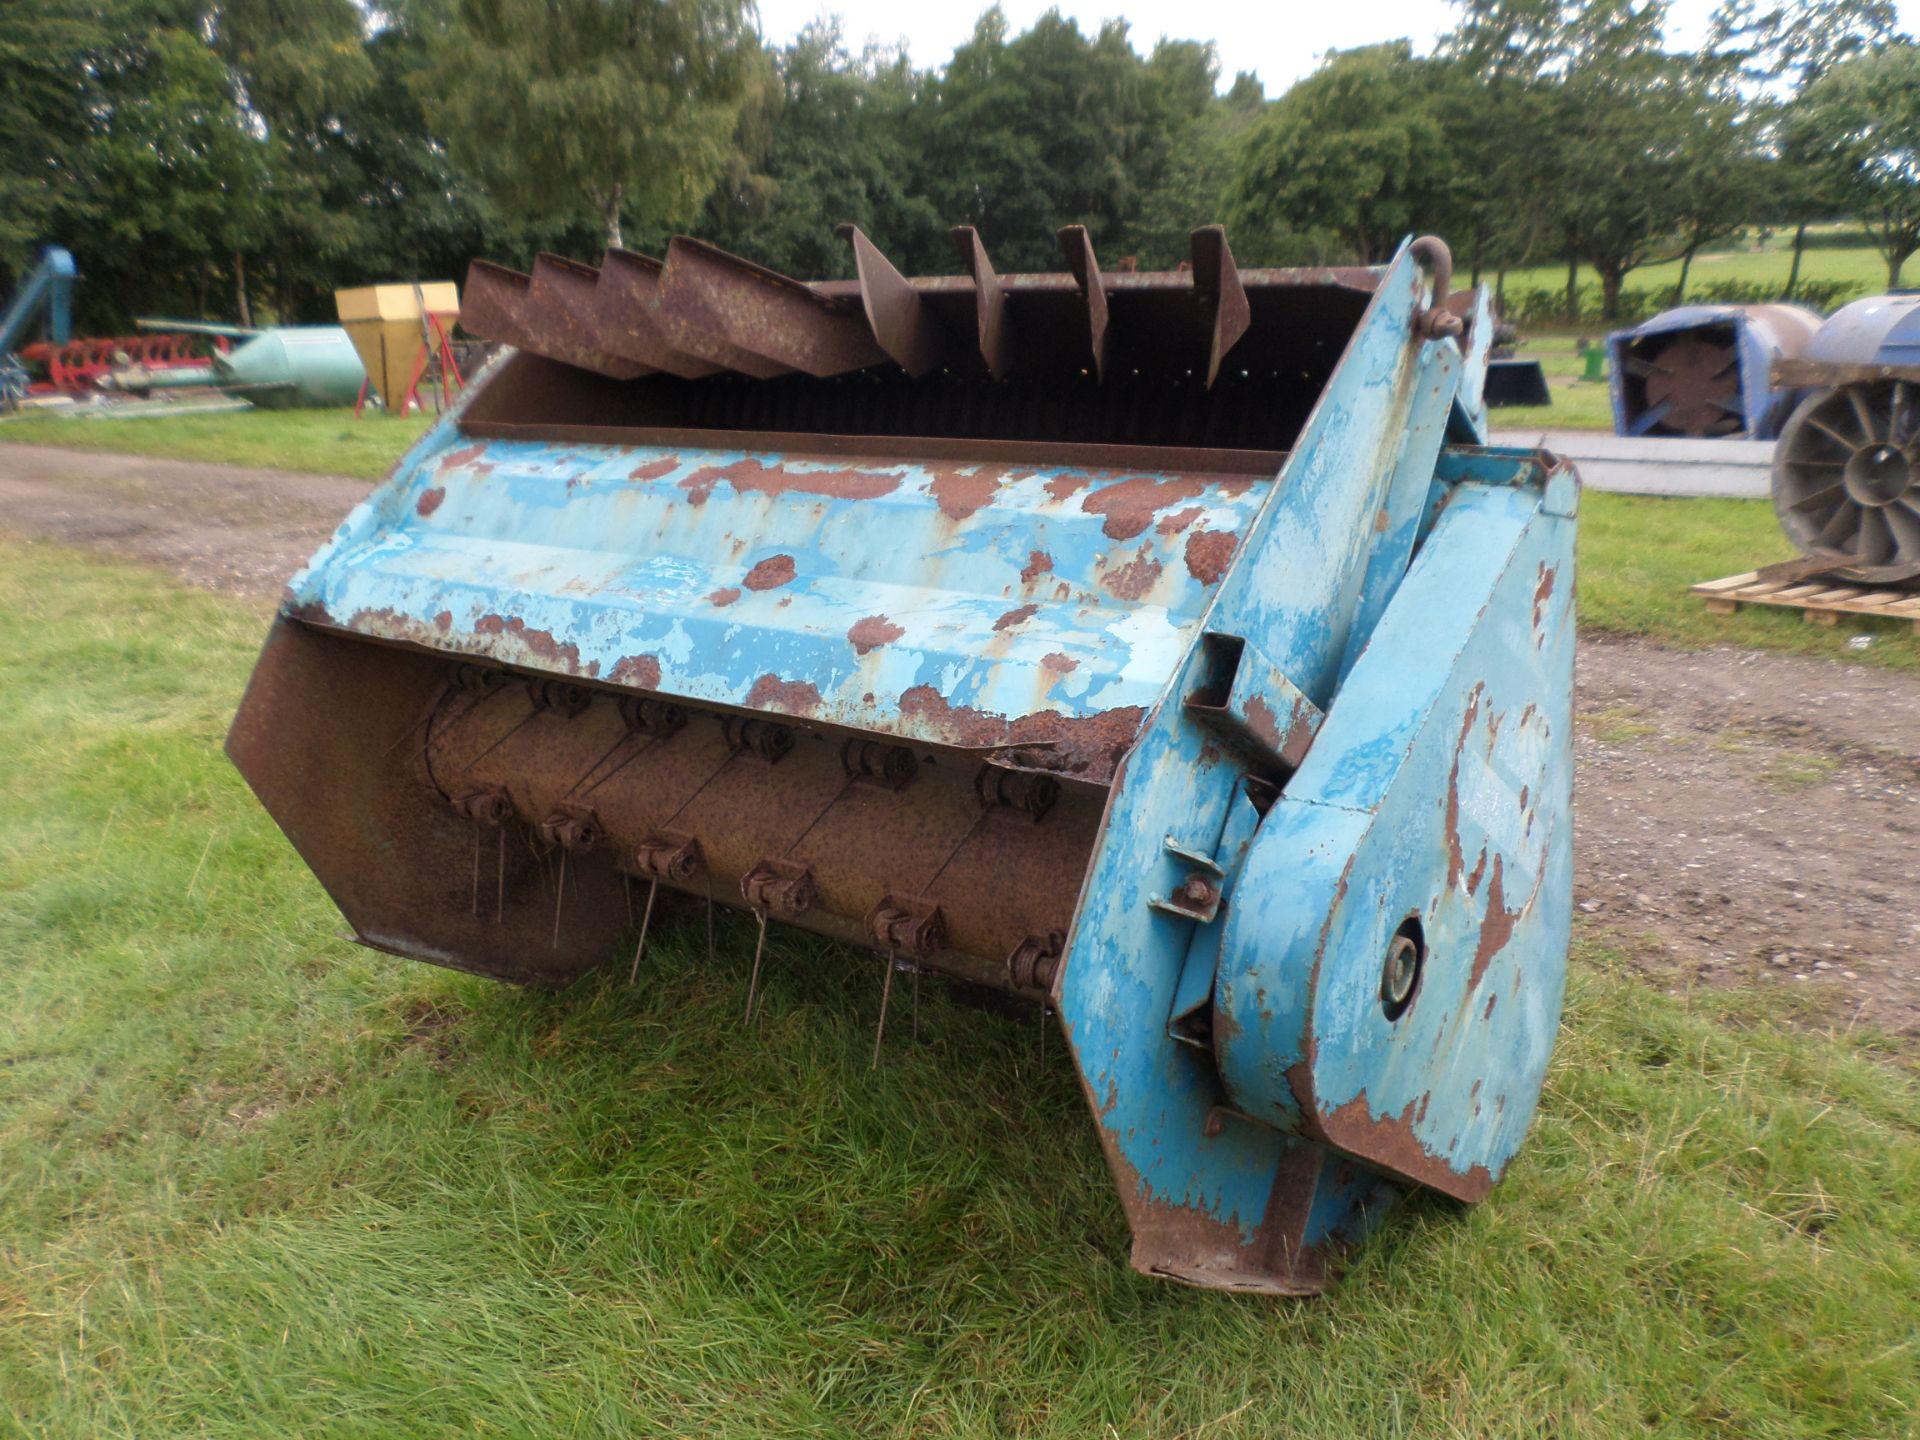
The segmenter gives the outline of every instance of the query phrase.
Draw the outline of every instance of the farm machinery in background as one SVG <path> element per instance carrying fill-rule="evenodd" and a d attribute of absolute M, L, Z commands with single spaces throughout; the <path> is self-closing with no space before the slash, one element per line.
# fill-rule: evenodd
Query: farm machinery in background
<path fill-rule="evenodd" d="M 368 947 L 526 985 L 561 986 L 608 962 L 639 975 L 650 925 L 716 902 L 748 913 L 761 944 L 703 962 L 737 990 L 743 1027 L 783 1005 L 768 928 L 794 925 L 872 952 L 871 1061 L 885 1064 L 892 997 L 925 975 L 1030 1011 L 1063 1034 L 1146 1274 L 1232 1292 L 1310 1294 L 1408 1189 L 1480 1200 L 1516 1156 L 1535 1109 L 1560 1016 L 1571 913 L 1573 576 L 1577 478 L 1539 450 L 1488 447 L 1482 389 L 1492 328 L 1485 293 L 1451 293 L 1447 248 L 1423 238 L 1378 268 L 1239 270 L 1220 227 L 1194 232 L 1190 264 L 1171 272 L 1104 273 L 1084 228 L 1061 230 L 1062 270 L 1000 276 L 972 228 L 955 231 L 960 274 L 908 278 L 850 226 L 856 281 L 803 283 L 684 237 L 660 259 L 610 249 L 597 267 L 542 255 L 528 275 L 475 261 L 463 324 L 510 347 L 291 581 L 227 740 L 229 755 Z"/>
<path fill-rule="evenodd" d="M 1771 368 L 1776 361 L 1799 358 L 1821 325 L 1819 314 L 1791 303 L 1763 305 L 1695 305 L 1669 310 L 1633 328 L 1612 332 L 1606 343 L 1616 435 L 1629 436 L 1746 439 L 1773 439 L 1797 397 L 1774 382 Z"/>
<path fill-rule="evenodd" d="M 26 276 L 0 312 L 0 409 L 11 409 L 29 393 L 31 381 L 19 349 L 28 338 L 43 328 L 51 344 L 64 345 L 71 339 L 71 302 L 76 270 L 71 253 L 58 247 L 46 247 L 38 264 Z"/>
<path fill-rule="evenodd" d="M 1692 587 L 1712 611 L 1729 613 L 1745 604 L 1798 608 L 1810 622 L 1835 626 L 1843 615 L 1908 620 L 1920 631 L 1920 293 L 1894 293 L 1855 301 L 1824 322 L 1797 355 L 1775 358 L 1769 369 L 1771 389 L 1791 401 L 1772 453 L 1772 501 L 1785 534 L 1802 553 L 1800 558 Z"/>
<path fill-rule="evenodd" d="M 269 408 L 354 406 L 357 416 L 371 396 L 390 414 L 421 407 L 423 387 L 443 411 L 463 384 L 462 355 L 471 363 L 483 357 L 471 345 L 451 339 L 460 306 L 456 287 L 450 283 L 384 285 L 336 292 L 342 325 L 252 327 L 176 319 L 136 319 L 139 333 L 130 336 L 74 337 L 71 332 L 72 292 L 78 277 L 71 254 L 51 246 L 0 314 L 0 404 L 10 409 L 30 400 L 74 411 L 73 404 L 126 396 L 134 403 L 171 395 L 216 393 L 238 404 Z M 86 407 L 86 413 L 183 413 L 184 407 L 161 405 L 140 412 L 128 403 Z M 40 330 L 46 338 L 27 343 Z"/>

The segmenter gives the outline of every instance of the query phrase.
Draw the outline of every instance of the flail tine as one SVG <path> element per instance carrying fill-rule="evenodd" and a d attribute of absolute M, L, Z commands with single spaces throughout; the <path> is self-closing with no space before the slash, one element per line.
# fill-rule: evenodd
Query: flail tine
<path fill-rule="evenodd" d="M 644 951 L 658 889 L 658 877 L 652 877 L 650 883 L 637 945 L 630 970 L 629 981 L 630 986 L 636 982 L 638 971 Z"/>
<path fill-rule="evenodd" d="M 559 939 L 568 863 L 568 852 L 563 848 L 560 853 L 559 865 L 555 893 L 555 909 L 551 948 L 557 950 Z"/>
<path fill-rule="evenodd" d="M 884 1038 L 892 982 L 896 961 L 895 953 L 889 949 L 886 960 L 881 1008 L 869 1067 L 870 1071 L 877 1068 Z"/>
<path fill-rule="evenodd" d="M 766 934 L 766 915 L 764 911 L 755 911 L 759 929 L 750 976 L 749 992 L 746 1005 L 745 1020 L 750 1022 L 753 1012 Z"/>
<path fill-rule="evenodd" d="M 506 826 L 502 825 L 498 831 L 497 859 L 496 924 L 503 923 L 506 838 Z"/>

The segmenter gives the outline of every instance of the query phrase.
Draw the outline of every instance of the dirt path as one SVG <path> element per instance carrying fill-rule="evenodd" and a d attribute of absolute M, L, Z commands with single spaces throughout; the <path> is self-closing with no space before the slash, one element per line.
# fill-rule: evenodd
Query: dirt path
<path fill-rule="evenodd" d="M 1670 984 L 1752 982 L 1807 987 L 1843 1017 L 1920 1039 L 1920 677 L 1745 650 L 1676 652 L 1643 643 L 1588 639 L 1579 653 L 1576 897 L 1584 930 L 1607 935 Z M 268 599 L 370 486 L 344 478 L 88 454 L 0 444 L 0 530 L 90 547 L 165 568 L 193 584 Z"/>
<path fill-rule="evenodd" d="M 160 567 L 193 584 L 220 591 L 271 598 L 351 508 L 373 488 L 370 482 L 341 477 L 190 463 L 8 443 L 0 445 L 0 530 L 89 548 Z"/>

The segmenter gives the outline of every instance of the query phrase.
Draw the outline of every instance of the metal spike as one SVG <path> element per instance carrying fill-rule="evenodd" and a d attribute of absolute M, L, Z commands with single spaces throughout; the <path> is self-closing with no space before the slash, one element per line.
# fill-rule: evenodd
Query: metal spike
<path fill-rule="evenodd" d="M 521 315 L 532 349 L 541 354 L 613 379 L 627 380 L 655 373 L 653 367 L 608 351 L 602 339 L 602 309 L 598 293 L 599 271 L 595 267 L 546 252 L 535 257 L 528 294 L 531 304 Z"/>
<path fill-rule="evenodd" d="M 1242 284 L 1222 226 L 1214 225 L 1193 231 L 1190 240 L 1195 291 L 1208 312 L 1210 329 L 1209 360 L 1206 383 L 1209 390 L 1214 385 L 1225 356 L 1250 327 L 1250 303 Z"/>
<path fill-rule="evenodd" d="M 959 226 L 950 231 L 974 284 L 979 349 L 990 375 L 996 379 L 1004 379 L 1010 370 L 1014 334 L 1005 312 L 1006 294 L 974 227 Z"/>
<path fill-rule="evenodd" d="M 701 242 L 677 236 L 670 243 L 653 304 L 653 318 L 674 347 L 692 355 L 764 379 L 795 370 L 818 377 L 838 375 L 881 363 L 888 357 L 875 341 L 860 310 L 830 299 L 805 284 Z"/>
<path fill-rule="evenodd" d="M 1068 266 L 1080 288 L 1087 305 L 1090 343 L 1096 379 L 1104 381 L 1108 352 L 1108 308 L 1104 285 L 1088 232 L 1084 226 L 1072 225 L 1061 228 L 1058 234 Z"/>
<path fill-rule="evenodd" d="M 887 955 L 883 985 L 882 1001 L 870 1064 L 870 1070 L 877 1068 L 883 1042 L 893 977 L 896 961 L 895 953 L 890 950 Z"/>
<path fill-rule="evenodd" d="M 475 336 L 522 349 L 533 349 L 524 317 L 530 306 L 530 276 L 482 259 L 473 259 L 470 264 L 462 297 L 460 326 Z"/>
<path fill-rule="evenodd" d="M 855 224 L 843 224 L 837 233 L 852 244 L 863 308 L 874 339 L 885 353 L 915 378 L 926 374 L 944 365 L 954 347 L 953 338 L 909 280 L 896 269 Z"/>
<path fill-rule="evenodd" d="M 764 911 L 756 911 L 759 929 L 750 976 L 750 982 L 744 1019 L 750 1023 L 752 1017 L 766 934 L 766 915 Z"/>
<path fill-rule="evenodd" d="M 630 987 L 637 979 L 637 975 L 647 938 L 658 888 L 658 878 L 652 877 L 648 894 L 636 949 L 630 970 L 629 981 Z"/>
<path fill-rule="evenodd" d="M 697 379 L 719 373 L 721 367 L 674 349 L 656 322 L 651 308 L 663 266 L 661 261 L 639 253 L 611 247 L 603 253 L 597 287 L 597 333 L 603 346 L 614 354 L 684 379 Z"/>
<path fill-rule="evenodd" d="M 568 851 L 561 849 L 555 894 L 555 909 L 551 948 L 557 949 L 559 940 L 568 862 Z"/>

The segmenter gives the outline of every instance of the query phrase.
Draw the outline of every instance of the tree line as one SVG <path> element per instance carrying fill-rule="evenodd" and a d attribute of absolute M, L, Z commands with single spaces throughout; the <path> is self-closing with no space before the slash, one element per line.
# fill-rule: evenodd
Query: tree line
<path fill-rule="evenodd" d="M 329 318 L 335 286 L 389 279 L 460 277 L 475 254 L 524 265 L 543 248 L 590 258 L 608 243 L 655 251 L 685 231 L 807 279 L 848 275 L 851 258 L 833 227 L 856 222 L 908 273 L 954 271 L 949 226 L 975 225 L 1001 271 L 1059 268 L 1054 231 L 1082 223 L 1108 267 L 1177 265 L 1196 226 L 1224 220 L 1241 265 L 1381 261 L 1409 231 L 1441 232 L 1472 276 L 1564 260 L 1569 311 L 1579 310 L 1578 267 L 1592 268 L 1611 317 L 1632 271 L 1655 261 L 1691 257 L 1757 223 L 1794 232 L 1793 294 L 1809 224 L 1842 217 L 1865 227 L 1897 281 L 1920 240 L 1920 48 L 1899 32 L 1891 0 L 1725 0 L 1697 53 L 1669 49 L 1664 0 L 1458 0 L 1455 25 L 1427 57 L 1401 42 L 1336 53 L 1273 101 L 1250 72 L 1225 85 L 1212 45 L 1165 39 L 1141 54 L 1120 20 L 1088 33 L 1053 11 L 1019 34 L 992 8 L 946 65 L 924 69 L 895 47 L 850 45 L 835 25 L 818 24 L 784 47 L 765 44 L 746 0 L 323 0 L 9 0 L 0 10 L 0 294 L 44 242 L 67 245 L 80 261 L 82 324 L 115 330 L 136 313 L 289 320 Z"/>

